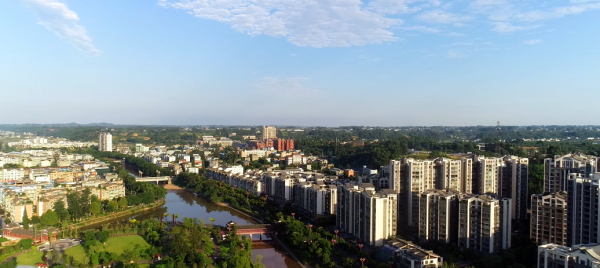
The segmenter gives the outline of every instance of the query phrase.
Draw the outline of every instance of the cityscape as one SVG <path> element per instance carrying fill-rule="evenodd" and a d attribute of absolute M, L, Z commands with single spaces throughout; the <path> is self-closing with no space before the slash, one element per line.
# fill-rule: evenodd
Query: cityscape
<path fill-rule="evenodd" d="M 505 0 L 184 0 L 123 1 L 119 0 L 11 0 L 0 2 L 0 268 L 600 268 L 600 119 L 595 103 L 600 97 L 600 0 L 525 1 Z"/>
<path fill-rule="evenodd" d="M 589 268 L 597 264 L 595 246 L 600 244 L 598 232 L 598 185 L 600 181 L 600 127 L 591 126 L 569 127 L 460 127 L 441 129 L 434 127 L 404 128 L 355 127 L 340 128 L 255 126 L 238 127 L 206 126 L 201 127 L 46 125 L 1 125 L 0 179 L 3 183 L 0 204 L 3 214 L 3 245 L 8 253 L 12 245 L 38 247 L 40 265 L 87 266 L 86 262 L 122 262 L 129 257 L 126 266 L 161 265 L 178 262 L 175 254 L 194 256 L 173 245 L 177 228 L 201 228 L 196 246 L 206 252 L 197 256 L 206 267 L 220 267 L 242 256 L 223 255 L 235 232 L 250 249 L 250 266 L 325 267 L 505 267 L 511 262 L 514 267 L 571 267 L 575 262 Z M 184 194 L 195 200 L 187 210 L 218 203 L 224 214 L 214 218 L 211 212 L 185 214 L 173 208 L 172 199 L 182 200 Z M 89 247 L 90 239 L 108 244 L 120 235 L 139 237 L 141 241 L 125 241 L 141 249 L 114 254 L 98 245 Z M 538 129 L 537 138 L 510 139 L 515 133 L 530 128 Z M 353 155 L 367 155 L 369 160 L 386 156 L 395 153 L 380 166 Z M 470 129 L 468 137 L 457 137 L 454 133 Z M 264 257 L 252 251 L 272 250 Z M 382 140 L 365 137 L 396 135 Z M 61 136 L 43 136 L 49 130 Z M 156 233 L 154 240 L 144 237 Z M 74 141 L 75 136 L 89 138 Z M 377 151 L 382 145 L 389 151 Z M 206 228 L 206 237 L 200 234 Z"/>

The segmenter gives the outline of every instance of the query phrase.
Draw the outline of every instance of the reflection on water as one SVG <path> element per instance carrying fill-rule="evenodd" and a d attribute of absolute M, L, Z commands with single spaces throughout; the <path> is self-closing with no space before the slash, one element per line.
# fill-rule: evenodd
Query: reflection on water
<path fill-rule="evenodd" d="M 131 219 L 143 220 L 153 218 L 158 219 L 166 213 L 174 214 L 178 214 L 178 220 L 185 218 L 191 218 L 204 219 L 206 224 L 210 224 L 210 217 L 215 219 L 214 225 L 224 225 L 230 221 L 234 221 L 240 224 L 250 224 L 254 223 L 252 219 L 241 213 L 226 207 L 217 205 L 197 196 L 193 193 L 181 190 L 169 190 L 166 197 L 165 204 L 158 208 L 132 217 L 127 216 L 104 223 L 87 227 L 84 229 L 98 228 L 105 224 L 117 225 L 122 224 Z M 266 268 L 298 268 L 301 266 L 285 255 L 284 250 L 280 249 L 278 244 L 257 244 L 252 253 L 254 261 L 257 255 L 263 255 L 262 261 Z M 173 220 L 169 216 L 167 220 Z"/>
<path fill-rule="evenodd" d="M 252 224 L 251 220 L 244 215 L 236 211 L 228 209 L 227 207 L 220 206 L 198 197 L 194 194 L 186 191 L 179 190 L 177 191 L 169 191 L 166 197 L 165 207 L 166 206 L 169 214 L 178 214 L 180 219 L 185 217 L 190 218 L 204 219 L 206 223 L 210 223 L 209 218 L 214 218 L 215 220 L 214 224 L 223 226 L 230 221 L 234 221 L 240 224 Z"/>

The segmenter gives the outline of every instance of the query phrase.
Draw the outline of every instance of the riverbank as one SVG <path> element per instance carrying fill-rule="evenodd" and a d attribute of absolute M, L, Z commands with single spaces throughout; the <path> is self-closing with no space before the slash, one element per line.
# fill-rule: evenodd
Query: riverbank
<path fill-rule="evenodd" d="M 163 187 L 164 189 L 169 190 L 187 190 L 181 187 L 171 183 L 172 184 L 164 184 Z"/>
<path fill-rule="evenodd" d="M 91 225 L 95 225 L 101 223 L 128 216 L 136 215 L 142 213 L 155 209 L 165 204 L 165 199 L 160 200 L 155 202 L 151 204 L 146 205 L 142 205 L 142 207 L 136 207 L 130 208 L 120 212 L 114 213 L 96 218 L 90 218 L 86 220 L 78 222 L 65 226 L 65 228 L 84 228 Z"/>
<path fill-rule="evenodd" d="M 181 188 L 178 190 L 173 190 L 169 192 L 183 191 L 187 192 L 192 193 L 197 197 L 202 199 L 209 203 L 217 205 L 222 207 L 226 207 L 229 210 L 234 211 L 240 214 L 249 219 L 248 221 L 253 223 L 260 224 L 264 223 L 264 221 L 242 210 L 234 208 L 230 204 L 218 202 L 212 202 L 201 193 L 196 193 L 194 189 L 187 188 L 187 189 L 179 187 Z M 281 247 L 278 247 L 287 253 L 285 254 L 300 266 L 304 268 L 309 267 L 300 261 L 300 259 L 280 240 L 275 238 L 274 241 Z"/>

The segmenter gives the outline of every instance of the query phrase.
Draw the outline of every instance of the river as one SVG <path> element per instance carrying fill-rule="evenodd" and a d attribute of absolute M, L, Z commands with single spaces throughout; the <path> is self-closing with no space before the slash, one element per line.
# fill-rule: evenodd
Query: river
<path fill-rule="evenodd" d="M 214 224 L 219 225 L 224 225 L 230 221 L 233 221 L 241 225 L 257 223 L 245 215 L 230 208 L 217 205 L 205 199 L 198 197 L 194 194 L 183 190 L 168 190 L 165 203 L 162 207 L 141 215 L 135 216 L 136 219 L 141 220 L 149 218 L 158 218 L 165 213 L 174 214 L 178 214 L 180 220 L 183 218 L 191 218 L 204 219 L 206 223 L 210 223 L 210 218 L 215 219 Z M 269 245 L 262 244 L 252 250 L 253 260 L 256 260 L 257 255 L 263 255 L 262 262 L 266 268 L 300 268 L 301 266 L 291 258 L 287 256 L 284 250 L 277 245 Z M 132 175 L 136 176 L 134 170 L 128 169 Z"/>

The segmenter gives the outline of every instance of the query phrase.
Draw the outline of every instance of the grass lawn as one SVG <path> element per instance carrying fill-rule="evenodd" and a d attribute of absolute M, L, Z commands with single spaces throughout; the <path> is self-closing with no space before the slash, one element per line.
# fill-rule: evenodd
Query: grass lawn
<path fill-rule="evenodd" d="M 141 249 L 151 246 L 140 236 L 125 236 L 121 237 L 110 237 L 104 246 L 98 241 L 95 246 L 91 249 L 97 252 L 107 251 L 112 253 L 121 254 L 127 249 L 133 250 L 137 244 Z M 66 250 L 65 255 L 72 256 L 76 262 L 82 263 L 85 256 L 85 252 L 82 246 L 78 245 L 79 246 L 72 247 Z"/>
<path fill-rule="evenodd" d="M 42 263 L 42 260 L 43 252 L 38 251 L 36 246 L 35 248 L 34 246 L 30 252 L 17 256 L 17 264 L 20 265 L 29 265 L 34 266 L 38 263 Z"/>

